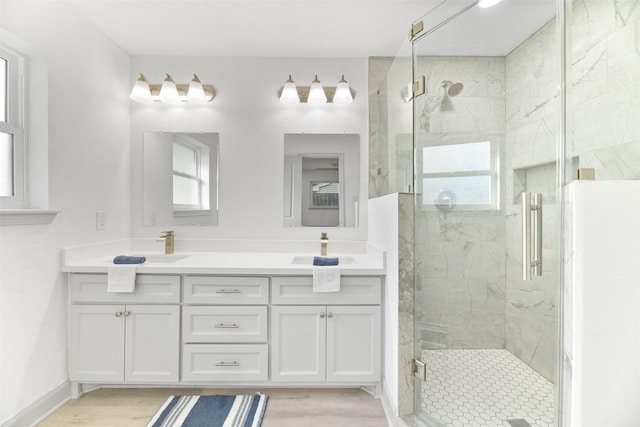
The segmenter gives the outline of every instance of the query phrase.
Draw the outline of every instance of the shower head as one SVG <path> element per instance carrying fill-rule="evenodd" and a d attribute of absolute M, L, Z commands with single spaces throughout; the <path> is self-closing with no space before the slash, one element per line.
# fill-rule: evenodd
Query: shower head
<path fill-rule="evenodd" d="M 442 82 L 442 86 L 445 90 L 445 94 L 449 96 L 454 97 L 458 96 L 463 90 L 464 89 L 464 85 L 462 83 L 458 82 L 454 82 L 447 80 L 446 80 Z"/>

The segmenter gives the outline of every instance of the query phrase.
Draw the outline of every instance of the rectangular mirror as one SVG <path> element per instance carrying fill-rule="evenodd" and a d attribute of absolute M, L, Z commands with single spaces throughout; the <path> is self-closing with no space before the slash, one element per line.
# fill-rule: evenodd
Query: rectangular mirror
<path fill-rule="evenodd" d="M 145 132 L 143 142 L 143 224 L 151 226 L 192 225 L 218 225 L 218 209 L 217 198 L 219 150 L 219 135 L 215 133 L 191 133 Z"/>
<path fill-rule="evenodd" d="M 284 194 L 284 223 L 286 227 L 357 227 L 359 214 L 360 168 L 360 143 L 358 134 L 285 134 L 284 145 L 285 149 Z"/>

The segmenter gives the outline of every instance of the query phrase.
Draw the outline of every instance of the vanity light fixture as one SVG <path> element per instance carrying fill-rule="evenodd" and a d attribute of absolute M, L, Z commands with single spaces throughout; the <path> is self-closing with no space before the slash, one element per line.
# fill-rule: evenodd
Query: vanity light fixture
<path fill-rule="evenodd" d="M 314 105 L 321 105 L 327 103 L 327 97 L 322 86 L 316 74 L 312 82 L 307 100 L 307 103 Z"/>
<path fill-rule="evenodd" d="M 166 77 L 162 84 L 159 95 L 160 101 L 168 103 L 179 103 L 180 101 L 178 92 L 177 87 L 174 81 L 170 75 L 166 73 Z"/>
<path fill-rule="evenodd" d="M 200 81 L 197 75 L 193 74 L 193 78 L 189 84 L 176 84 L 171 76 L 167 74 L 162 84 L 149 84 L 145 76 L 141 73 L 134 85 L 130 94 L 130 98 L 136 102 L 147 103 L 151 103 L 157 101 L 176 104 L 186 102 L 199 104 L 203 104 L 211 101 L 215 95 L 215 91 L 211 85 L 203 85 Z"/>
<path fill-rule="evenodd" d="M 130 98 L 135 101 L 143 103 L 149 103 L 153 102 L 150 87 L 146 78 L 141 72 L 139 77 L 136 81 L 132 90 L 130 94 Z"/>
<path fill-rule="evenodd" d="M 281 91 L 280 100 L 283 104 L 292 105 L 303 103 L 307 103 L 313 105 L 322 105 L 326 103 L 333 103 L 339 105 L 345 105 L 351 103 L 354 95 L 343 74 L 336 87 L 323 87 L 316 74 L 310 86 L 301 87 L 296 85 L 290 74 L 289 77 Z"/>
<path fill-rule="evenodd" d="M 502 0 L 479 0 L 478 2 L 478 6 L 482 8 L 488 8 L 493 6 L 499 3 Z"/>
<path fill-rule="evenodd" d="M 297 88 L 290 74 L 289 77 L 284 86 L 280 98 L 280 102 L 290 105 L 300 104 L 300 98 L 298 94 Z"/>
<path fill-rule="evenodd" d="M 336 88 L 335 93 L 333 97 L 333 103 L 335 104 L 344 105 L 349 104 L 354 100 L 347 82 L 343 74 Z"/>

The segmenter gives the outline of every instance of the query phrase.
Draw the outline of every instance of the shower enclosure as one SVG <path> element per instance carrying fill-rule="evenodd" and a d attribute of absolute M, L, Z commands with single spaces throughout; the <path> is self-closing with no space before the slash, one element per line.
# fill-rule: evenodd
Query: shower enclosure
<path fill-rule="evenodd" d="M 372 178 L 374 192 L 386 187 L 413 194 L 413 315 L 400 320 L 400 327 L 412 333 L 411 354 L 417 376 L 413 384 L 400 384 L 398 407 L 402 421 L 410 425 L 441 426 L 549 426 L 554 425 L 558 363 L 558 293 L 560 278 L 559 168 L 557 144 L 560 137 L 561 57 L 555 0 L 501 3 L 493 9 L 479 9 L 476 0 L 432 2 L 432 7 L 414 26 L 412 37 L 402 47 L 398 55 L 387 63 L 388 69 L 378 95 L 388 116 L 379 120 L 377 161 L 390 167 Z M 523 194 L 532 194 L 535 202 L 523 207 Z M 523 245 L 523 222 L 532 247 Z M 523 252 L 532 256 L 523 268 Z"/>
<path fill-rule="evenodd" d="M 638 94 L 640 89 L 640 45 L 636 34 L 640 24 L 640 7 L 637 1 L 569 0 L 502 1 L 492 8 L 479 9 L 477 0 L 437 0 L 428 3 L 395 58 L 370 58 L 370 198 L 396 192 L 408 197 L 414 210 L 404 218 L 412 232 L 400 235 L 399 293 L 397 397 L 398 425 L 427 426 L 571 426 L 569 400 L 572 371 L 571 334 L 564 334 L 565 322 L 570 322 L 571 308 L 564 285 L 571 275 L 564 270 L 564 244 L 572 232 L 563 212 L 565 185 L 578 178 L 604 180 L 640 180 L 640 135 Z"/>

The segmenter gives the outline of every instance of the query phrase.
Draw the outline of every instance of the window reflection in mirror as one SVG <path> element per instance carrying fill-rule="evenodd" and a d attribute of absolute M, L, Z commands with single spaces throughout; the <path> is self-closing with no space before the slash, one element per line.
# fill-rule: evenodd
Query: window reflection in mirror
<path fill-rule="evenodd" d="M 143 225 L 217 225 L 217 180 L 218 158 L 218 133 L 189 133 L 145 132 L 143 144 Z"/>
<path fill-rule="evenodd" d="M 289 227 L 354 227 L 358 226 L 359 204 L 360 163 L 359 136 L 354 134 L 285 134 L 284 224 Z"/>

